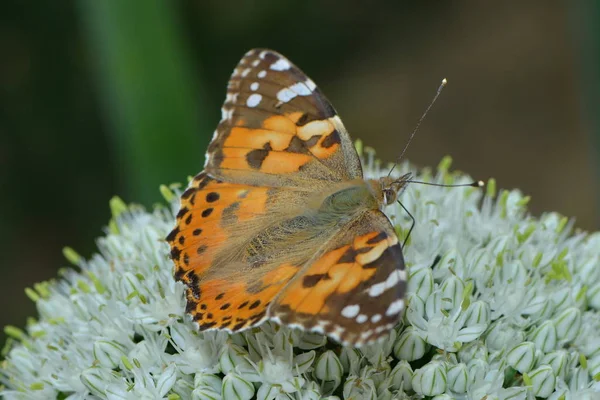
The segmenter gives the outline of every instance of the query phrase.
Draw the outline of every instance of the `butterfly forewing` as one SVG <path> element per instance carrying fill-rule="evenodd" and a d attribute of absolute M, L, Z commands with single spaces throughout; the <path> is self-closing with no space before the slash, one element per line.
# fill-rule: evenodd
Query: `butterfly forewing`
<path fill-rule="evenodd" d="M 334 192 L 363 181 L 360 161 L 347 132 L 332 106 L 312 81 L 287 59 L 274 51 L 257 49 L 248 52 L 239 63 L 230 80 L 220 122 L 208 149 L 205 167 L 183 194 L 175 228 L 167 238 L 175 265 L 175 277 L 187 285 L 187 310 L 202 329 L 222 329 L 235 332 L 257 325 L 269 318 L 293 326 L 324 333 L 343 343 L 359 345 L 373 341 L 386 334 L 402 312 L 405 287 L 404 264 L 399 244 L 389 220 L 371 201 L 365 201 L 369 206 L 363 210 L 358 207 L 351 214 L 338 216 L 322 210 L 318 203 Z"/>
<path fill-rule="evenodd" d="M 229 82 L 226 99 L 222 109 L 222 117 L 207 153 L 206 171 L 228 179 L 247 183 L 279 186 L 291 183 L 308 185 L 307 180 L 336 181 L 347 180 L 362 177 L 360 162 L 347 132 L 332 106 L 311 79 L 284 57 L 273 51 L 256 49 L 248 52 L 235 69 Z"/>

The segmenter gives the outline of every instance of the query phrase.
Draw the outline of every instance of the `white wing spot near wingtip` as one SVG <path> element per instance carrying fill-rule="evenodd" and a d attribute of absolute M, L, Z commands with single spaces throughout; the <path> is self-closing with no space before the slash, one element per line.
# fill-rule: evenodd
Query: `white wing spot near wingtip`
<path fill-rule="evenodd" d="M 241 74 L 242 77 L 245 77 L 250 73 L 251 69 L 252 68 L 247 68 L 243 70 Z"/>
<path fill-rule="evenodd" d="M 260 70 L 262 71 L 259 71 L 257 75 L 259 79 L 260 78 L 264 78 L 266 75 L 267 74 L 265 70 Z"/>
<path fill-rule="evenodd" d="M 368 293 L 370 297 L 376 297 L 382 294 L 385 290 L 393 287 L 401 281 L 406 281 L 406 271 L 404 270 L 396 269 L 389 275 L 386 281 L 378 283 L 373 285 L 369 288 Z"/>
<path fill-rule="evenodd" d="M 363 314 L 361 314 L 356 317 L 356 321 L 360 324 L 361 324 L 367 321 L 368 319 L 367 315 Z"/>
<path fill-rule="evenodd" d="M 293 85 L 289 88 L 299 95 L 304 96 L 310 95 L 312 92 L 306 84 L 302 82 L 298 82 Z"/>
<path fill-rule="evenodd" d="M 227 93 L 225 103 L 231 104 L 235 104 L 237 100 L 238 95 L 237 91 L 236 93 Z"/>
<path fill-rule="evenodd" d="M 284 71 L 290 69 L 291 67 L 290 63 L 286 60 L 284 59 L 280 59 L 275 62 L 276 63 L 271 64 L 270 68 L 271 70 L 280 71 Z"/>
<path fill-rule="evenodd" d="M 252 108 L 257 106 L 260 102 L 262 100 L 262 96 L 260 94 L 256 94 L 256 93 L 249 96 L 246 102 L 247 106 Z"/>
<path fill-rule="evenodd" d="M 259 65 L 261 61 L 258 59 L 257 59 L 252 62 L 252 66 L 255 67 Z"/>
<path fill-rule="evenodd" d="M 315 90 L 316 89 L 316 85 L 311 79 L 307 79 L 305 82 L 306 85 L 311 92 Z"/>
<path fill-rule="evenodd" d="M 233 109 L 227 109 L 223 108 L 221 109 L 222 117 L 221 121 L 229 120 L 232 118 L 233 114 Z M 217 132 L 215 130 L 215 134 L 213 137 L 213 141 L 216 137 Z"/>
<path fill-rule="evenodd" d="M 357 316 L 360 310 L 360 306 L 358 305 L 350 305 L 345 307 L 344 307 L 341 312 L 342 316 L 346 317 L 347 318 L 353 318 Z"/>
<path fill-rule="evenodd" d="M 398 299 L 391 303 L 387 310 L 386 311 L 386 316 L 392 316 L 397 314 L 404 309 L 404 300 L 402 299 Z"/>
<path fill-rule="evenodd" d="M 277 99 L 284 103 L 285 103 L 291 100 L 298 95 L 297 94 L 297 93 L 293 91 L 288 88 L 285 88 L 280 90 L 277 94 Z"/>
<path fill-rule="evenodd" d="M 258 90 L 259 86 L 259 83 L 258 82 L 254 82 L 250 85 L 250 89 L 253 91 L 254 91 Z"/>
<path fill-rule="evenodd" d="M 376 323 L 380 321 L 382 318 L 381 314 L 376 314 L 371 317 L 371 321 L 372 323 Z"/>

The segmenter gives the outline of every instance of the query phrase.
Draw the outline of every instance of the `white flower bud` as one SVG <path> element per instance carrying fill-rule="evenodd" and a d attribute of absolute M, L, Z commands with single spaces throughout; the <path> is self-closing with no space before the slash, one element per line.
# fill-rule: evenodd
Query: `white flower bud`
<path fill-rule="evenodd" d="M 371 379 L 353 376 L 347 379 L 344 385 L 343 390 L 343 395 L 344 399 L 352 399 L 377 400 L 377 392 L 374 384 Z"/>
<path fill-rule="evenodd" d="M 214 391 L 220 395 L 222 387 L 222 379 L 216 375 L 205 373 L 197 373 L 194 377 L 194 388 L 209 388 Z"/>
<path fill-rule="evenodd" d="M 534 395 L 538 397 L 546 398 L 554 391 L 556 380 L 554 373 L 551 367 L 547 365 L 543 365 L 533 370 L 527 374 L 531 380 L 531 389 Z"/>
<path fill-rule="evenodd" d="M 345 374 L 358 375 L 362 365 L 361 360 L 362 355 L 359 349 L 349 346 L 344 346 L 341 350 L 340 358 Z"/>
<path fill-rule="evenodd" d="M 341 378 L 343 374 L 343 367 L 341 362 L 336 354 L 333 351 L 329 350 L 319 356 L 317 360 L 315 365 L 315 369 L 314 373 L 316 377 L 322 381 L 332 381 L 337 382 L 338 385 L 341 381 Z"/>
<path fill-rule="evenodd" d="M 442 256 L 442 257 L 435 267 L 433 271 L 433 275 L 435 279 L 442 279 L 448 276 L 448 271 L 452 270 L 461 277 L 464 267 L 464 262 L 461 253 L 455 249 L 452 249 Z"/>
<path fill-rule="evenodd" d="M 422 358 L 430 346 L 425 341 L 415 330 L 412 326 L 408 326 L 402 333 L 397 340 L 394 347 L 394 354 L 399 360 L 413 361 Z"/>
<path fill-rule="evenodd" d="M 176 364 L 172 363 L 161 373 L 156 383 L 156 388 L 158 389 L 160 397 L 164 397 L 171 389 L 175 383 L 177 377 L 177 373 Z"/>
<path fill-rule="evenodd" d="M 555 375 L 563 379 L 566 377 L 567 373 L 570 368 L 569 362 L 570 358 L 568 352 L 564 350 L 558 350 L 545 354 L 539 362 L 540 365 L 547 365 L 551 366 Z"/>
<path fill-rule="evenodd" d="M 479 300 L 472 303 L 467 310 L 466 313 L 467 316 L 464 323 L 465 326 L 469 326 L 477 324 L 490 325 L 490 309 L 489 304 L 483 301 Z"/>
<path fill-rule="evenodd" d="M 587 388 L 589 384 L 589 374 L 587 370 L 580 368 L 576 368 L 572 373 L 571 377 L 569 381 L 569 386 L 570 390 L 575 392 L 583 390 Z"/>
<path fill-rule="evenodd" d="M 469 363 L 473 359 L 477 359 L 487 361 L 488 355 L 488 350 L 482 341 L 474 341 L 463 346 L 458 352 L 458 356 L 461 362 L 465 363 Z"/>
<path fill-rule="evenodd" d="M 194 389 L 192 392 L 192 399 L 195 400 L 211 400 L 222 399 L 220 391 L 217 391 L 210 387 L 201 387 Z"/>
<path fill-rule="evenodd" d="M 237 374 L 233 373 L 229 373 L 223 378 L 222 389 L 222 395 L 224 399 L 239 400 L 250 400 L 254 395 L 255 391 L 254 387 L 252 383 L 242 378 Z"/>
<path fill-rule="evenodd" d="M 587 293 L 587 297 L 588 303 L 590 307 L 596 310 L 600 310 L 600 282 L 594 284 L 588 289 Z"/>
<path fill-rule="evenodd" d="M 98 361 L 101 366 L 112 369 L 118 367 L 122 357 L 126 355 L 125 351 L 126 351 L 125 347 L 118 342 L 114 341 L 99 340 L 95 342 L 93 348 L 93 352 L 94 358 Z"/>
<path fill-rule="evenodd" d="M 243 347 L 233 344 L 228 344 L 226 348 L 222 353 L 219 359 L 219 363 L 221 370 L 225 375 L 234 369 L 239 366 L 243 370 L 249 370 L 254 368 L 250 364 L 247 359 L 248 353 Z"/>
<path fill-rule="evenodd" d="M 447 375 L 448 379 L 448 386 L 451 391 L 460 394 L 466 393 L 469 381 L 467 367 L 464 363 L 460 363 L 455 365 L 448 369 Z"/>
<path fill-rule="evenodd" d="M 507 354 L 506 359 L 509 365 L 518 371 L 522 373 L 529 372 L 535 364 L 536 358 L 535 344 L 531 342 L 523 342 L 512 348 Z"/>
<path fill-rule="evenodd" d="M 453 275 L 449 275 L 444 281 L 441 286 L 442 295 L 444 299 L 450 299 L 450 304 L 444 304 L 448 310 L 461 305 L 463 298 L 463 292 L 465 288 L 464 283 L 460 279 Z"/>
<path fill-rule="evenodd" d="M 411 391 L 412 385 L 413 371 L 409 363 L 405 360 L 401 360 L 394 368 L 390 373 L 389 376 L 390 387 L 395 390 Z"/>
<path fill-rule="evenodd" d="M 499 351 L 515 343 L 520 343 L 524 341 L 525 337 L 525 333 L 522 331 L 517 329 L 507 322 L 505 321 L 500 321 L 494 323 L 486 337 L 486 344 L 490 350 L 494 350 Z"/>
<path fill-rule="evenodd" d="M 577 335 L 581 326 L 581 311 L 576 308 L 572 307 L 565 310 L 554 319 L 555 324 L 558 338 L 562 341 L 572 341 Z"/>
<path fill-rule="evenodd" d="M 591 376 L 596 377 L 599 373 L 600 375 L 600 354 L 599 354 L 588 360 L 588 366 L 589 372 Z"/>
<path fill-rule="evenodd" d="M 536 348 L 546 353 L 556 348 L 557 342 L 557 333 L 553 321 L 549 320 L 540 324 L 530 335 L 529 340 L 533 341 L 536 346 Z"/>
<path fill-rule="evenodd" d="M 482 382 L 485 380 L 486 372 L 489 368 L 488 364 L 484 361 L 480 359 L 473 359 L 467 363 L 467 375 L 469 380 L 469 384 L 475 384 L 478 382 Z"/>
<path fill-rule="evenodd" d="M 316 355 L 315 351 L 311 351 L 304 353 L 300 354 L 294 357 L 292 364 L 295 373 L 301 374 L 305 373 L 312 365 L 315 359 Z"/>
<path fill-rule="evenodd" d="M 418 270 L 411 274 L 408 283 L 408 287 L 407 292 L 416 294 L 421 299 L 426 299 L 430 296 L 433 291 L 434 284 L 433 275 L 431 269 L 427 268 L 423 268 Z"/>
<path fill-rule="evenodd" d="M 308 382 L 301 392 L 300 393 L 300 400 L 318 400 L 322 398 L 320 393 L 319 386 L 315 383 L 317 382 Z"/>
<path fill-rule="evenodd" d="M 441 394 L 445 392 L 447 388 L 447 375 L 445 362 L 436 362 L 434 361 L 415 371 L 412 381 L 413 390 L 418 394 L 428 396 L 433 396 Z"/>

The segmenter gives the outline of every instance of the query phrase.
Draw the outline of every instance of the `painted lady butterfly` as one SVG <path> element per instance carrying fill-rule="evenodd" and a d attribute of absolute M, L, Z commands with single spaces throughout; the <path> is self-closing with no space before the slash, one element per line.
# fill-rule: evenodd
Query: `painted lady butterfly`
<path fill-rule="evenodd" d="M 397 322 L 403 310 L 407 276 L 401 248 L 391 223 L 381 210 L 394 202 L 410 176 L 364 180 L 360 160 L 349 135 L 332 106 L 312 80 L 280 54 L 270 50 L 255 49 L 248 52 L 235 69 L 229 83 L 221 121 L 208 148 L 204 171 L 197 175 L 183 194 L 175 228 L 167 237 L 175 265 L 175 277 L 187 284 L 187 309 L 202 330 L 217 329 L 236 332 L 253 327 L 267 320 L 325 334 L 344 344 L 359 346 L 386 336 Z"/>

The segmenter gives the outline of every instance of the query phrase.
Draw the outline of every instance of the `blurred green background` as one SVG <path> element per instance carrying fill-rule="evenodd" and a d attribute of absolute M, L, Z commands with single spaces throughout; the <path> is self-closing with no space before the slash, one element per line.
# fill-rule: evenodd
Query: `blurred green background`
<path fill-rule="evenodd" d="M 109 218 L 108 199 L 116 193 L 126 200 L 150 205 L 160 199 L 158 184 L 182 181 L 201 170 L 205 148 L 219 119 L 228 76 L 241 56 L 252 47 L 270 47 L 284 54 L 315 80 L 336 107 L 352 136 L 377 149 L 380 157 L 389 162 L 397 156 L 443 77 L 450 82 L 407 153 L 407 158 L 420 166 L 435 165 L 446 153 L 454 156 L 454 166 L 480 179 L 495 177 L 502 188 L 518 187 L 532 196 L 531 209 L 534 214 L 555 210 L 577 218 L 577 226 L 587 230 L 598 229 L 598 144 L 599 13 L 597 1 L 557 1 L 553 0 L 488 2 L 468 1 L 286 1 L 123 1 L 119 0 L 31 1 L 3 0 L 0 7 L 0 325 L 22 325 L 35 308 L 22 292 L 27 285 L 56 276 L 57 269 L 67 264 L 60 251 L 67 244 L 86 257 L 92 254 L 98 237 Z"/>

